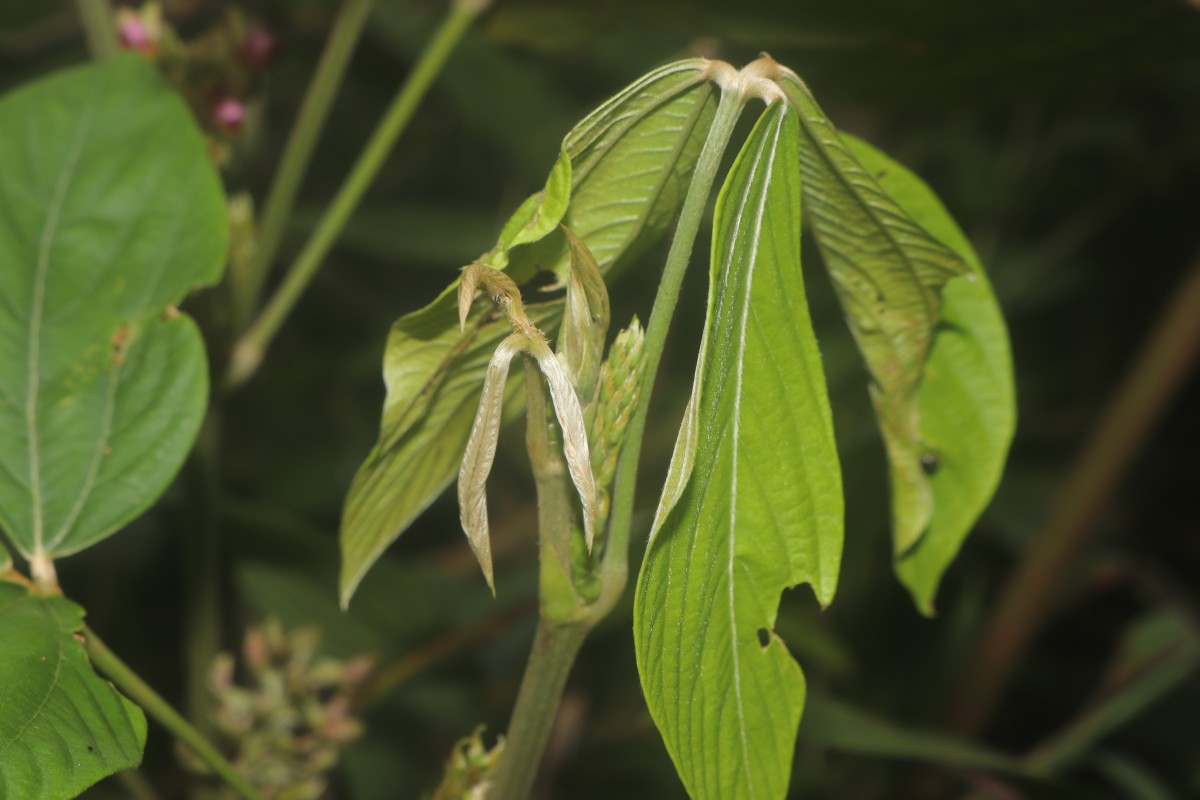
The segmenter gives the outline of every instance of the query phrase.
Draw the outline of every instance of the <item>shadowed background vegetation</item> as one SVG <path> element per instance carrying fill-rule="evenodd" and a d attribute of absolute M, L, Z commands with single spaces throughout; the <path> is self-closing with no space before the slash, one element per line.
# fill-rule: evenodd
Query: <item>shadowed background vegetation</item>
<path fill-rule="evenodd" d="M 367 733 L 343 754 L 331 797 L 412 798 L 436 785 L 450 746 L 480 723 L 504 730 L 532 635 L 536 597 L 535 506 L 520 429 L 505 433 L 490 486 L 498 599 L 492 600 L 461 533 L 453 497 L 443 496 L 366 577 L 348 615 L 336 609 L 337 529 L 345 488 L 378 434 L 383 343 L 392 320 L 432 299 L 467 262 L 489 247 L 510 211 L 541 184 L 565 132 L 598 102 L 659 63 L 698 54 L 742 64 L 764 50 L 807 80 L 834 123 L 880 146 L 929 181 L 972 240 L 989 271 L 1012 333 L 1019 402 L 1018 432 L 1000 491 L 946 578 L 933 620 L 921 617 L 890 572 L 885 460 L 864 386 L 865 375 L 823 271 L 807 270 L 813 315 L 827 370 L 847 492 L 847 537 L 841 589 L 831 610 L 821 613 L 807 588 L 785 594 L 778 630 L 803 666 L 811 689 L 793 775 L 794 796 L 868 799 L 951 796 L 1184 798 L 1200 795 L 1200 519 L 1193 502 L 1200 483 L 1200 381 L 1193 373 L 1200 305 L 1200 7 L 1170 0 L 747 2 L 497 2 L 458 48 L 257 375 L 226 404 L 216 471 L 190 466 L 156 509 L 84 557 L 59 563 L 61 583 L 115 650 L 167 696 L 182 701 L 194 632 L 195 540 L 219 536 L 219 637 L 233 651 L 247 626 L 274 615 L 288 626 L 319 625 L 329 655 L 374 654 L 380 668 L 360 696 Z M 539 790 L 544 798 L 679 797 L 683 791 L 640 697 L 630 631 L 631 593 L 588 641 L 568 686 Z M 445 9 L 442 2 L 389 0 L 375 7 L 306 179 L 280 260 L 294 256 Z M 248 96 L 248 120 L 229 141 L 226 187 L 262 199 L 337 6 L 333 2 L 243 2 L 285 45 L 280 59 Z M 689 277 L 651 411 L 635 541 L 643 541 L 690 385 L 705 303 L 704 270 L 695 262 Z M 0 89 L 86 58 L 71 3 L 12 2 L 0 7 Z M 981 701 L 972 683 L 1003 590 L 1040 599 L 1021 618 L 1033 635 L 991 711 L 962 712 Z M 648 313 L 666 247 L 653 248 L 611 288 L 615 328 Z M 1173 301 L 1191 298 L 1163 339 L 1163 370 L 1138 374 L 1141 394 L 1104 416 Z M 168 737 L 152 725 L 144 771 L 170 797 L 184 785 Z M 185 37 L 223 14 L 229 3 L 181 0 L 164 3 L 168 18 Z M 1021 763 L 987 774 L 949 738 L 957 730 Z M 86 796 L 123 796 L 111 780 Z M 1026 582 L 1035 573 L 1053 590 L 1041 596 Z M 1002 652 L 1017 652 L 1021 643 L 995 633 Z"/>

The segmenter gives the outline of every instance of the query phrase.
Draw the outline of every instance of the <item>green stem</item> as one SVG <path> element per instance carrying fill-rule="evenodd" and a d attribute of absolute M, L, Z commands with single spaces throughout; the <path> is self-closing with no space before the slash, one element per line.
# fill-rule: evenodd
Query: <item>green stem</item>
<path fill-rule="evenodd" d="M 84 646 L 94 666 L 107 676 L 122 692 L 141 707 L 179 740 L 185 744 L 236 792 L 246 800 L 264 800 L 260 794 L 187 720 L 176 711 L 126 664 L 109 649 L 95 632 L 84 626 Z"/>
<path fill-rule="evenodd" d="M 314 148 L 328 117 L 330 106 L 340 87 L 347 68 L 374 0 L 344 0 L 289 137 L 262 213 L 256 253 L 239 285 L 234 286 L 234 311 L 237 330 L 241 330 L 248 321 L 259 300 L 264 282 L 277 254 L 286 223 L 291 214 L 299 185 L 305 174 Z"/>
<path fill-rule="evenodd" d="M 525 800 L 529 798 L 569 672 L 590 628 L 584 623 L 556 624 L 540 618 L 500 760 L 488 796 L 489 800 Z"/>
<path fill-rule="evenodd" d="M 958 691 L 949 725 L 958 732 L 972 733 L 984 725 L 1029 644 L 1055 607 L 1060 588 L 1069 582 L 1064 576 L 1074 565 L 1119 482 L 1182 381 L 1200 356 L 1200 261 L 1172 294 L 1170 303 L 1066 479 L 1041 532 L 1034 536 L 1026 555 L 1001 592 L 991 618 Z"/>
<path fill-rule="evenodd" d="M 681 287 L 720 163 L 745 102 L 738 89 L 723 90 L 707 139 L 698 159 L 672 242 L 646 330 L 645 345 L 646 362 L 644 388 L 631 418 L 615 476 L 609 537 L 601 572 L 602 596 L 597 609 L 602 614 L 615 605 L 627 582 L 629 542 L 640 452 L 652 390 Z"/>
<path fill-rule="evenodd" d="M 185 551 L 184 575 L 186 596 L 185 617 L 185 710 L 201 730 L 207 730 L 211 700 L 208 685 L 209 670 L 220 649 L 221 631 L 220 561 L 221 557 L 220 507 L 221 503 L 219 450 L 221 420 L 219 406 L 213 404 L 210 409 L 197 441 L 191 468 L 190 495 L 194 508 L 185 531 L 184 547 Z"/>
<path fill-rule="evenodd" d="M 134 800 L 158 800 L 158 795 L 149 781 L 139 769 L 128 769 L 117 773 L 114 778 L 124 789 L 127 795 Z"/>
<path fill-rule="evenodd" d="M 265 352 L 284 321 L 299 299 L 334 242 L 348 221 L 426 92 L 469 26 L 487 4 L 478 0 L 457 0 L 394 98 L 348 176 L 280 286 L 258 317 L 234 347 L 226 383 L 233 388 L 246 381 L 257 369 Z"/>
<path fill-rule="evenodd" d="M 107 0 L 77 0 L 77 6 L 88 49 L 94 59 L 103 60 L 113 56 L 119 52 L 118 35 L 112 8 Z"/>

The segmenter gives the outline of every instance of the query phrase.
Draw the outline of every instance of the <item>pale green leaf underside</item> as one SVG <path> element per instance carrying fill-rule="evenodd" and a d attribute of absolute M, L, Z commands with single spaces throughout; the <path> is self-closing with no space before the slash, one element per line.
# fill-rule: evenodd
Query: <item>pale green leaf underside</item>
<path fill-rule="evenodd" d="M 358 472 L 348 494 L 341 529 L 343 560 L 340 589 L 343 603 L 348 602 L 359 582 L 385 549 L 455 478 L 467 441 L 490 354 L 509 331 L 508 323 L 500 319 L 460 334 L 454 310 L 455 283 L 427 307 L 397 320 L 389 337 L 383 368 L 387 391 L 379 441 Z M 681 201 L 713 113 L 712 89 L 704 82 L 702 60 L 672 64 L 647 76 L 600 107 L 564 139 L 564 151 L 570 160 L 571 191 L 564 221 L 587 246 L 605 274 L 625 263 L 671 223 Z M 554 270 L 565 283 L 571 261 L 564 237 L 556 231 L 537 242 L 528 241 L 500 258 L 510 276 L 520 284 L 540 268 Z M 553 331 L 562 314 L 562 301 L 529 308 L 534 325 Z M 523 408 L 522 381 L 515 379 L 508 383 L 505 419 L 510 419 Z M 547 192 L 564 171 L 559 167 L 547 183 Z M 528 207 L 513 216 L 530 219 Z"/>
<path fill-rule="evenodd" d="M 833 598 L 841 552 L 843 528 L 842 487 L 823 372 L 809 318 L 800 263 L 801 205 L 798 119 L 786 105 L 777 102 L 764 113 L 731 170 L 718 199 L 715 219 L 708 319 L 693 400 L 694 431 L 681 430 L 680 440 L 693 439 L 693 468 L 672 510 L 662 509 L 661 526 L 652 536 L 638 581 L 634 617 L 638 664 L 647 703 L 688 792 L 695 798 L 781 798 L 786 794 L 793 748 L 805 693 L 804 677 L 782 641 L 773 635 L 767 648 L 759 644 L 759 631 L 773 629 L 782 590 L 807 581 L 824 604 Z M 689 448 L 680 444 L 676 458 Z"/>
<path fill-rule="evenodd" d="M 961 257 L 927 232 L 858 163 L 805 86 L 794 74 L 785 71 L 781 85 L 803 123 L 800 162 L 808 217 L 850 327 L 872 377 L 871 393 L 891 466 L 893 540 L 898 555 L 915 545 L 929 525 L 932 512 L 932 494 L 920 462 L 923 454 L 916 394 L 939 315 L 941 287 L 952 277 L 969 271 Z"/>
<path fill-rule="evenodd" d="M 223 194 L 189 110 L 148 61 L 131 55 L 47 78 L 0 99 L 0 158 L 6 166 L 0 188 L 0 377 L 0 521 L 21 553 L 62 556 L 86 547 L 122 526 L 156 499 L 177 472 L 199 429 L 207 396 L 207 369 L 200 334 L 187 316 L 162 316 L 194 286 L 216 282 L 223 266 L 227 241 Z"/>
<path fill-rule="evenodd" d="M 938 583 L 973 525 L 989 502 L 999 482 L 1015 429 L 1015 392 L 1008 334 L 1004 320 L 982 265 L 965 236 L 930 189 L 916 175 L 863 141 L 842 135 L 857 159 L 891 196 L 920 225 L 960 255 L 969 266 L 975 279 L 956 278 L 948 283 L 942 295 L 941 319 L 918 391 L 920 439 L 929 454 L 937 459 L 937 469 L 929 479 L 933 502 L 929 527 L 917 546 L 898 558 L 896 572 L 924 613 L 931 614 Z"/>
<path fill-rule="evenodd" d="M 27 800 L 62 800 L 76 796 L 105 776 L 140 764 L 146 735 L 146 722 L 142 710 L 116 692 L 109 683 L 95 674 L 74 634 L 82 628 L 83 609 L 61 597 L 35 597 L 22 585 L 0 581 L 0 678 L 0 797 Z"/>

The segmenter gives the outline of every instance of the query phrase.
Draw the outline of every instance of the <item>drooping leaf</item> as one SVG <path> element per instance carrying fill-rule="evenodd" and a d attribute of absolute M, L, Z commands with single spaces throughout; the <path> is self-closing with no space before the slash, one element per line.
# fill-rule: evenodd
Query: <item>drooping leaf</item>
<path fill-rule="evenodd" d="M 842 135 L 856 158 L 902 209 L 931 234 L 961 256 L 975 279 L 955 278 L 946 285 L 942 296 L 941 317 L 918 390 L 919 435 L 932 495 L 932 509 L 928 529 L 917 545 L 899 557 L 895 570 L 924 614 L 931 614 L 939 581 L 999 484 L 1015 428 L 1015 393 L 1009 341 L 1005 322 L 982 265 L 965 236 L 930 189 L 910 171 L 862 141 Z"/>
<path fill-rule="evenodd" d="M 202 341 L 192 320 L 172 310 L 191 288 L 218 280 L 228 244 L 222 190 L 188 108 L 148 61 L 131 55 L 55 75 L 0 98 L 0 159 L 6 165 L 0 187 L 0 342 L 0 519 L 16 546 L 26 555 L 69 555 L 105 537 L 144 510 L 169 484 L 190 448 L 202 420 L 207 394 L 207 370 Z"/>
<path fill-rule="evenodd" d="M 83 628 L 83 609 L 64 598 L 35 596 L 24 585 L 0 580 L 0 680 L 0 797 L 56 800 L 74 797 L 103 777 L 140 765 L 146 734 L 144 713 L 94 672 L 75 634 Z"/>
<path fill-rule="evenodd" d="M 387 392 L 379 441 L 360 469 L 348 493 L 341 531 L 343 562 L 339 591 L 345 605 L 365 573 L 386 548 L 452 481 L 462 457 L 490 354 L 511 329 L 502 319 L 486 323 L 482 311 L 465 338 L 459 334 L 454 305 L 454 284 L 428 306 L 398 320 L 390 333 L 383 366 Z M 564 139 L 564 149 L 571 163 L 570 201 L 563 220 L 588 247 L 603 274 L 621 266 L 669 226 L 681 201 L 716 105 L 705 79 L 703 59 L 672 64 L 648 75 L 600 107 Z M 485 256 L 484 262 L 496 267 L 507 260 L 507 272 L 518 284 L 533 276 L 536 266 L 553 269 L 565 283 L 571 258 L 564 237 L 554 232 L 538 242 L 514 247 L 500 262 Z M 529 309 L 533 323 L 543 330 L 554 330 L 562 312 L 562 300 Z M 505 420 L 511 419 L 524 406 L 519 381 L 511 381 L 506 395 Z"/>
<path fill-rule="evenodd" d="M 909 550 L 927 530 L 933 511 L 932 493 L 922 465 L 923 446 L 916 393 L 938 321 L 942 286 L 951 278 L 969 270 L 961 257 L 926 231 L 882 189 L 878 181 L 860 165 L 800 79 L 788 70 L 780 69 L 780 84 L 802 120 L 801 166 L 808 217 L 850 327 L 872 377 L 871 393 L 891 466 L 893 543 L 897 556 Z"/>
<path fill-rule="evenodd" d="M 493 463 L 503 416 L 504 391 L 510 365 L 514 356 L 525 348 L 525 337 L 520 334 L 512 334 L 502 341 L 495 351 L 488 365 L 480 402 L 474 419 L 459 473 L 458 489 L 461 523 L 491 591 L 495 593 L 486 497 L 486 482 Z"/>
<path fill-rule="evenodd" d="M 782 590 L 808 581 L 823 604 L 833 598 L 841 552 L 843 516 L 841 481 L 822 366 L 809 319 L 800 262 L 801 201 L 798 119 L 785 104 L 776 102 L 764 113 L 737 159 L 719 195 L 715 219 L 708 321 L 692 403 L 695 415 L 686 421 L 674 458 L 693 450 L 695 464 L 672 509 L 661 508 L 637 585 L 634 619 L 638 664 L 647 703 L 689 793 L 696 798 L 768 798 L 785 796 L 805 688 L 802 671 L 772 630 Z"/>

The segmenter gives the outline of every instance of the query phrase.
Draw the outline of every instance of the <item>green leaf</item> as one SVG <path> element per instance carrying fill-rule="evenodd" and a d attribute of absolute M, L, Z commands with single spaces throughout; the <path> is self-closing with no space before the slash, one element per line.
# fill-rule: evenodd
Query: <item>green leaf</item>
<path fill-rule="evenodd" d="M 173 479 L 193 442 L 203 416 L 207 394 L 207 367 L 199 331 L 188 317 L 169 310 L 195 286 L 214 283 L 220 276 L 227 247 L 224 195 L 188 108 L 149 62 L 131 55 L 52 76 L 0 98 L 0 157 L 6 166 L 0 188 L 0 342 L 0 476 L 0 521 L 26 557 L 69 555 L 107 536 L 148 507 Z"/>
<path fill-rule="evenodd" d="M 83 628 L 83 609 L 62 597 L 36 597 L 24 585 L 0 581 L 0 678 L 0 797 L 53 800 L 75 797 L 103 777 L 140 765 L 147 732 L 144 713 L 93 671 L 75 634 Z"/>
<path fill-rule="evenodd" d="M 634 619 L 638 664 L 647 703 L 689 793 L 695 798 L 764 798 L 785 796 L 805 688 L 803 673 L 773 630 L 781 591 L 802 582 L 810 582 L 822 604 L 833 598 L 842 546 L 843 520 L 841 481 L 822 366 L 809 319 L 800 264 L 801 202 L 798 119 L 786 105 L 777 102 L 764 113 L 732 168 L 717 200 L 708 317 L 691 405 L 695 413 L 681 430 L 673 461 L 693 452 L 694 466 L 672 509 L 666 492 L 637 585 Z M 770 632 L 768 645 L 759 644 L 763 632 Z"/>
<path fill-rule="evenodd" d="M 893 541 L 897 556 L 914 546 L 928 528 L 933 511 L 933 495 L 922 465 L 923 445 L 916 392 L 939 318 L 941 288 L 951 277 L 969 271 L 962 258 L 927 232 L 893 200 L 875 178 L 860 165 L 799 78 L 786 69 L 781 71 L 780 85 L 802 120 L 803 138 L 800 161 L 809 221 L 853 334 L 872 377 L 871 394 L 891 465 Z"/>
<path fill-rule="evenodd" d="M 983 267 L 965 236 L 933 193 L 918 177 L 868 144 L 843 134 L 856 159 L 908 215 L 960 256 L 969 267 L 974 280 L 959 278 L 949 281 L 942 295 L 941 318 L 918 391 L 919 439 L 926 454 L 933 502 L 929 527 L 918 545 L 899 557 L 896 571 L 923 613 L 931 614 L 939 581 L 974 524 L 990 500 L 1000 480 L 1015 428 L 1015 393 L 1009 341 L 1005 323 Z"/>
<path fill-rule="evenodd" d="M 383 367 L 387 391 L 379 441 L 356 475 L 348 493 L 341 529 L 343 561 L 339 590 L 345 606 L 360 581 L 380 555 L 454 479 L 465 448 L 491 352 L 511 330 L 505 321 L 485 322 L 482 310 L 464 338 L 458 331 L 454 283 L 430 305 L 396 321 L 389 336 Z M 570 161 L 571 196 L 563 220 L 591 252 L 603 274 L 625 264 L 671 224 L 686 187 L 715 108 L 702 59 L 671 64 L 648 75 L 600 107 L 567 136 L 562 147 Z M 570 252 L 564 236 L 554 231 L 539 241 L 505 249 L 491 251 L 481 259 L 492 266 L 507 262 L 507 272 L 518 284 L 530 278 L 540 264 L 554 270 L 566 282 L 570 268 Z M 545 331 L 555 327 L 562 314 L 562 300 L 528 308 L 534 324 Z M 523 407 L 522 381 L 513 379 L 506 390 L 505 420 L 511 420 Z M 513 217 L 526 221 L 505 227 L 510 234 L 520 230 L 531 215 L 524 206 Z M 561 159 L 547 184 L 548 188 L 564 170 Z"/>

